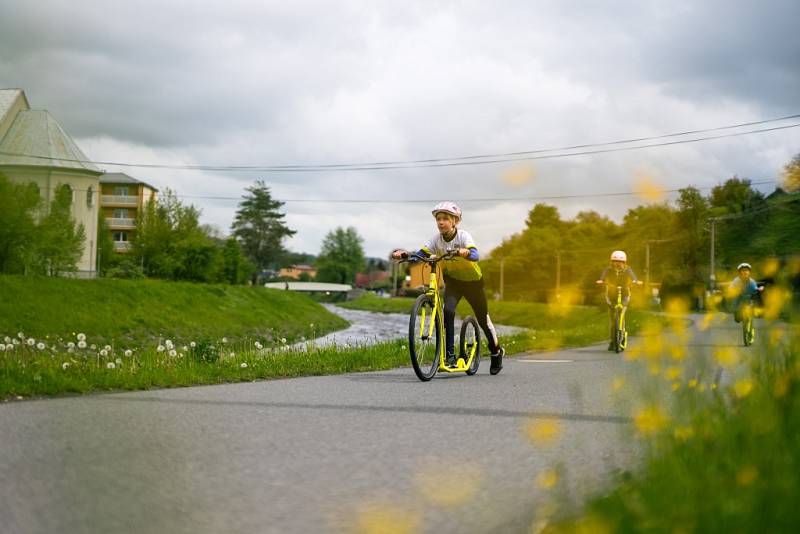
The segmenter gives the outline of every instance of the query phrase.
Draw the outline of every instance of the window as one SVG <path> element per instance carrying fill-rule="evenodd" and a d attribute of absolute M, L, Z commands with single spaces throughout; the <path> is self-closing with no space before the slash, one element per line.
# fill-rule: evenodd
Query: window
<path fill-rule="evenodd" d="M 86 199 L 87 207 L 91 208 L 94 204 L 94 194 L 93 187 L 89 186 L 87 190 L 87 194 Z"/>
<path fill-rule="evenodd" d="M 113 218 L 116 219 L 121 219 L 128 218 L 128 209 L 122 208 L 117 208 L 113 210 Z"/>
<path fill-rule="evenodd" d="M 113 240 L 116 242 L 127 242 L 128 240 L 128 233 L 126 232 L 114 232 L 113 235 Z"/>
<path fill-rule="evenodd" d="M 128 196 L 129 194 L 129 190 L 128 186 L 115 186 L 114 191 L 114 195 L 117 196 Z"/>

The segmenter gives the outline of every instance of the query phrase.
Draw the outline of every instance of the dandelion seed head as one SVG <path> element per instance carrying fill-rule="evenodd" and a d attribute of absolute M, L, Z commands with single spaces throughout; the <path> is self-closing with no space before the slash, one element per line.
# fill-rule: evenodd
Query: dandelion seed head
<path fill-rule="evenodd" d="M 114 362 L 109 362 L 106 364 L 106 368 L 109 369 L 115 369 L 116 367 Z"/>
<path fill-rule="evenodd" d="M 6 347 L 6 351 L 12 351 L 15 349 L 15 345 L 10 343 L 8 344 L 6 344 L 5 349 Z"/>
<path fill-rule="evenodd" d="M 90 347 L 91 350 L 96 350 L 97 348 L 98 347 L 94 344 L 91 344 Z"/>
<path fill-rule="evenodd" d="M 104 349 L 103 348 L 100 352 L 100 355 L 104 357 L 106 357 L 108 354 L 108 352 Z"/>
<path fill-rule="evenodd" d="M 240 368 L 244 368 L 243 369 L 248 367 L 248 364 L 245 362 L 243 362 L 240 364 Z"/>
<path fill-rule="evenodd" d="M 24 333 L 22 332 L 18 332 L 17 335 L 18 338 L 20 339 L 24 339 Z"/>
<path fill-rule="evenodd" d="M 160 352 L 164 352 L 165 348 L 164 346 L 159 344 L 157 347 L 157 351 Z"/>
<path fill-rule="evenodd" d="M 76 337 L 77 337 L 78 341 L 85 341 L 86 339 L 86 335 L 82 333 L 78 333 Z"/>
<path fill-rule="evenodd" d="M 168 355 L 171 357 L 175 357 L 177 355 L 177 351 L 175 349 L 171 349 L 168 351 Z"/>
<path fill-rule="evenodd" d="M 87 346 L 86 342 L 82 340 L 78 342 L 77 346 L 81 349 L 85 349 Z"/>
<path fill-rule="evenodd" d="M 122 360 L 121 358 L 117 358 L 116 357 L 115 362 L 117 365 L 121 365 L 122 364 Z"/>
<path fill-rule="evenodd" d="M 129 349 L 124 351 L 124 356 L 128 357 L 132 356 L 132 351 Z"/>
<path fill-rule="evenodd" d="M 227 343 L 228 341 L 226 337 L 223 337 L 221 341 L 223 342 L 221 343 Z"/>
<path fill-rule="evenodd" d="M 31 338 L 28 338 L 26 341 L 27 345 L 32 346 L 34 346 L 35 343 L 35 339 Z"/>
<path fill-rule="evenodd" d="M 70 363 L 68 362 L 63 362 L 62 365 L 61 364 L 63 370 L 66 370 L 70 365 Z"/>
<path fill-rule="evenodd" d="M 197 342 L 193 341 L 188 345 L 192 348 L 195 348 L 196 347 L 196 343 Z"/>

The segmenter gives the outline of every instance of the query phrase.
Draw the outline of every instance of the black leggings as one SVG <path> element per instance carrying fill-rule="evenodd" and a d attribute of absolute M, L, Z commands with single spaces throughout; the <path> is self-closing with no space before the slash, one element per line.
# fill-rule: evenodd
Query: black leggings
<path fill-rule="evenodd" d="M 486 336 L 489 349 L 492 354 L 496 354 L 500 347 L 496 332 L 488 314 L 488 308 L 483 279 L 475 281 L 461 281 L 445 276 L 444 314 L 446 338 L 446 346 L 447 354 L 454 354 L 454 324 L 457 304 L 463 296 L 472 307 L 475 317 Z"/>

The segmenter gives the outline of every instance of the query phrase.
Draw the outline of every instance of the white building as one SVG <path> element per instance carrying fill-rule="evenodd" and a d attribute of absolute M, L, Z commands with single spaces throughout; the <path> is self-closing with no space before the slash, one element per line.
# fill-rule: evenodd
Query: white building
<path fill-rule="evenodd" d="M 79 277 L 95 277 L 96 271 L 97 227 L 100 189 L 99 178 L 102 173 L 84 154 L 48 111 L 31 109 L 24 92 L 19 89 L 0 89 L 0 171 L 14 181 L 36 183 L 43 199 L 49 205 L 58 187 L 63 184 L 72 189 L 72 214 L 76 222 L 84 225 L 86 240 L 82 256 L 77 265 Z"/>

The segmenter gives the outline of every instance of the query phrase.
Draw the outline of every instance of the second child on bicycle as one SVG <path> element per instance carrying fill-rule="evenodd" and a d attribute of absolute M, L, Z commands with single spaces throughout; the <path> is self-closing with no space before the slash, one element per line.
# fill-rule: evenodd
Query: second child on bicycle
<path fill-rule="evenodd" d="M 617 287 L 622 287 L 622 297 L 623 313 L 626 309 L 630 301 L 630 286 L 639 282 L 634 272 L 627 264 L 627 256 L 625 252 L 620 250 L 614 250 L 611 255 L 609 266 L 605 268 L 601 276 L 596 282 L 598 284 L 605 284 L 606 288 L 606 302 L 608 306 L 610 341 L 608 348 L 609 352 L 615 350 L 614 345 L 615 332 L 616 328 L 614 314 L 614 307 L 616 303 L 617 296 L 616 295 Z"/>
<path fill-rule="evenodd" d="M 433 208 L 432 213 L 436 220 L 438 233 L 430 239 L 425 244 L 416 254 L 425 257 L 432 255 L 440 256 L 457 249 L 458 255 L 451 261 L 443 262 L 443 277 L 445 285 L 444 308 L 446 362 L 448 366 L 455 365 L 456 357 L 454 350 L 455 341 L 454 326 L 457 305 L 462 297 L 466 298 L 473 310 L 476 319 L 486 335 L 491 357 L 490 373 L 495 376 L 502 368 L 502 359 L 505 351 L 500 345 L 495 329 L 489 317 L 482 272 L 478 264 L 479 254 L 472 236 L 466 231 L 457 227 L 462 217 L 462 210 L 454 202 L 446 201 L 438 204 Z M 397 259 L 409 257 L 408 251 L 399 249 L 392 252 L 392 256 Z"/>
<path fill-rule="evenodd" d="M 728 289 L 728 298 L 730 299 L 735 322 L 738 323 L 742 321 L 742 313 L 741 311 L 742 305 L 763 290 L 763 286 L 759 286 L 751 277 L 752 266 L 748 263 L 744 262 L 737 266 L 738 275 L 731 283 Z"/>

